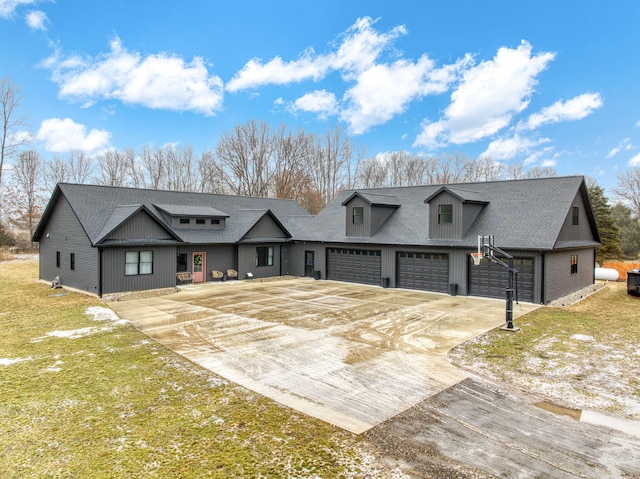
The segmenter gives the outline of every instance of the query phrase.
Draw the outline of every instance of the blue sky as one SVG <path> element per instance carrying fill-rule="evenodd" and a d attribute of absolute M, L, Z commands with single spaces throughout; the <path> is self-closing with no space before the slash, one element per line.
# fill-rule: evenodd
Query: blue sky
<path fill-rule="evenodd" d="M 639 1 L 455 1 L 247 1 L 243 2 L 139 0 L 106 1 L 0 0 L 0 76 L 20 85 L 24 99 L 20 111 L 28 116 L 33 147 L 46 159 L 76 149 L 93 154 L 110 147 L 121 149 L 171 144 L 192 145 L 197 153 L 214 148 L 221 134 L 252 119 L 318 133 L 339 124 L 368 156 L 399 150 L 428 155 L 459 152 L 472 158 L 487 154 L 497 161 L 555 168 L 560 175 L 583 174 L 591 177 L 608 190 L 616 186 L 618 174 L 640 165 L 640 11 Z"/>

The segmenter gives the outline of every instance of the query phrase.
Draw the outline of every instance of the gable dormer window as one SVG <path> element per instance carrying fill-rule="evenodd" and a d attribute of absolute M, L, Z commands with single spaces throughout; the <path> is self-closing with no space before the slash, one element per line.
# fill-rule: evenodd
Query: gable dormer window
<path fill-rule="evenodd" d="M 188 218 L 180 218 L 179 221 L 180 224 L 190 224 L 190 219 Z"/>
<path fill-rule="evenodd" d="M 438 224 L 453 224 L 453 204 L 439 204 L 438 207 Z"/>
<path fill-rule="evenodd" d="M 354 224 L 363 224 L 364 222 L 364 207 L 353 207 L 352 217 L 353 223 Z"/>

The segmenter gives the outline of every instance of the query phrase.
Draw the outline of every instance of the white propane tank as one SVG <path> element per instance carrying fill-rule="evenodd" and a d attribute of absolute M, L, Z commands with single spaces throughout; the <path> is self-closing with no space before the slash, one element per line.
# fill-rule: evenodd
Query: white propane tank
<path fill-rule="evenodd" d="M 614 281 L 618 281 L 619 274 L 617 270 L 610 268 L 595 268 L 595 279 L 597 280 Z"/>

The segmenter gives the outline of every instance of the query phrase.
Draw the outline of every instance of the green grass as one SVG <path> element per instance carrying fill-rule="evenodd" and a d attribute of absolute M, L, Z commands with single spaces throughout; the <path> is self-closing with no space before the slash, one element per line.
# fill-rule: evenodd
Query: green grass
<path fill-rule="evenodd" d="M 12 262 L 0 265 L 0 359 L 24 360 L 0 366 L 0 468 L 3 478 L 73 478 L 154 477 L 164 478 L 335 477 L 365 477 L 359 473 L 370 456 L 363 452 L 365 447 L 355 436 L 298 413 L 231 383 L 185 360 L 146 337 L 129 325 L 113 326 L 107 330 L 74 339 L 46 336 L 51 332 L 91 327 L 106 328 L 106 323 L 93 321 L 85 312 L 88 306 L 106 306 L 98 300 L 76 293 L 52 297 L 60 291 L 34 281 L 37 276 L 37 262 Z"/>
<path fill-rule="evenodd" d="M 609 283 L 604 289 L 576 304 L 566 308 L 543 307 L 517 320 L 515 325 L 523 328 L 521 332 L 511 333 L 495 330 L 453 350 L 449 355 L 454 363 L 466 369 L 511 383 L 525 390 L 541 394 L 563 405 L 580 409 L 600 410 L 640 420 L 640 395 L 637 379 L 640 375 L 640 298 L 626 295 L 625 283 Z"/>

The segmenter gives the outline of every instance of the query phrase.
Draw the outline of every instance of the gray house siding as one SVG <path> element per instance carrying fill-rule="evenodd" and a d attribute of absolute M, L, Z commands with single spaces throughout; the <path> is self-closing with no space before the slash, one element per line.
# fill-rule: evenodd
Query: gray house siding
<path fill-rule="evenodd" d="M 371 226 L 372 222 L 370 205 L 363 199 L 359 197 L 354 197 L 346 206 L 346 236 L 351 237 L 369 237 L 371 234 Z M 363 207 L 363 222 L 360 224 L 353 224 L 353 209 L 356 207 Z"/>
<path fill-rule="evenodd" d="M 561 230 L 558 236 L 558 241 L 576 241 L 583 240 L 586 238 L 593 239 L 591 227 L 587 216 L 584 202 L 580 194 L 578 192 L 572 203 L 572 207 L 574 206 L 578 208 L 578 225 L 573 225 L 572 208 L 569 208 Z"/>
<path fill-rule="evenodd" d="M 222 244 L 220 245 L 179 245 L 176 249 L 176 256 L 174 259 L 175 266 L 177 266 L 177 256 L 182 255 L 186 255 L 186 271 L 192 272 L 192 255 L 196 252 L 205 252 L 205 281 L 213 281 L 211 273 L 213 269 L 224 273 L 228 269 L 237 269 L 236 247 L 234 245 Z"/>
<path fill-rule="evenodd" d="M 175 246 L 133 246 L 129 247 L 107 248 L 102 251 L 102 283 L 103 287 L 102 294 L 164 288 L 175 286 L 176 252 Z M 152 251 L 153 257 L 153 270 L 152 274 L 132 275 L 125 275 L 125 262 L 126 252 L 133 251 Z"/>
<path fill-rule="evenodd" d="M 121 225 L 108 236 L 109 240 L 124 239 L 172 239 L 172 236 L 154 219 L 146 211 L 141 211 Z"/>
<path fill-rule="evenodd" d="M 276 276 L 280 276 L 281 264 L 281 258 L 280 243 L 261 243 L 259 244 L 242 244 L 238 246 L 238 277 L 241 279 L 247 278 L 247 273 L 252 273 L 254 278 L 263 278 Z M 256 249 L 259 247 L 273 247 L 273 265 L 269 266 L 256 266 Z"/>
<path fill-rule="evenodd" d="M 549 302 L 594 283 L 595 251 L 592 247 L 587 249 L 577 249 L 545 253 L 545 280 L 546 288 L 543 300 L 545 302 Z M 572 255 L 578 255 L 577 273 L 571 274 L 571 259 Z"/>
<path fill-rule="evenodd" d="M 287 238 L 287 236 L 272 218 L 268 215 L 263 217 L 244 235 L 244 239 L 263 238 Z"/>
<path fill-rule="evenodd" d="M 443 192 L 435 198 L 431 200 L 428 206 L 429 210 L 429 235 L 431 239 L 461 239 L 463 235 L 463 225 L 464 221 L 463 212 L 463 204 L 458 198 L 447 192 Z M 452 223 L 446 224 L 438 224 L 438 209 L 440 205 L 448 205 L 452 205 Z"/>
<path fill-rule="evenodd" d="M 98 272 L 98 251 L 92 247 L 89 239 L 79 222 L 65 197 L 60 197 L 56 208 L 46 226 L 46 230 L 39 242 L 40 259 L 39 272 L 39 279 L 51 282 L 55 276 L 60 276 L 62 285 L 83 290 L 95 294 L 99 294 Z M 60 267 L 56 267 L 56 252 L 60 252 Z M 71 270 L 71 254 L 74 255 L 75 270 Z"/>

